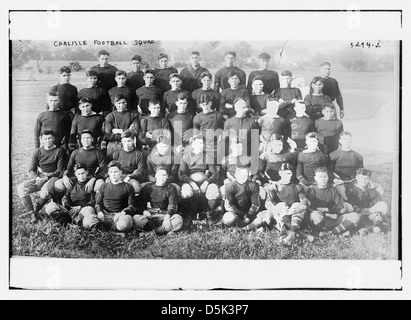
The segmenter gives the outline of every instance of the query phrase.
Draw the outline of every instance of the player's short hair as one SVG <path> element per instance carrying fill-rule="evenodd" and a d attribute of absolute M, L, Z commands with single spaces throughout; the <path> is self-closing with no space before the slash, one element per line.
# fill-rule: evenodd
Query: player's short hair
<path fill-rule="evenodd" d="M 196 134 L 198 135 L 193 135 L 190 139 L 190 143 L 191 145 L 194 141 L 198 140 L 202 140 L 205 144 L 206 141 L 206 137 L 205 136 L 201 134 Z"/>
<path fill-rule="evenodd" d="M 235 70 L 231 70 L 228 74 L 228 78 L 230 78 L 236 76 L 240 79 L 240 74 L 239 72 Z"/>
<path fill-rule="evenodd" d="M 364 168 L 359 168 L 356 170 L 356 174 L 359 175 L 365 175 L 371 177 L 372 171 Z"/>
<path fill-rule="evenodd" d="M 120 93 L 119 93 L 115 95 L 114 98 L 114 102 L 117 102 L 121 100 L 121 99 L 125 99 L 127 102 L 127 100 L 124 94 Z"/>
<path fill-rule="evenodd" d="M 321 67 L 325 66 L 326 65 L 330 66 L 331 68 L 331 66 L 330 62 L 326 61 L 325 61 L 321 63 L 320 66 Z"/>
<path fill-rule="evenodd" d="M 59 95 L 57 91 L 49 91 L 47 95 L 47 96 L 58 97 L 59 97 Z"/>
<path fill-rule="evenodd" d="M 81 131 L 80 136 L 80 138 L 83 134 L 87 134 L 91 135 L 92 138 L 94 138 L 94 134 L 91 130 L 87 129 L 85 129 Z"/>
<path fill-rule="evenodd" d="M 71 73 L 71 69 L 67 66 L 62 66 L 64 67 L 59 68 L 59 74 L 61 74 L 65 72 L 70 74 Z"/>
<path fill-rule="evenodd" d="M 162 60 L 160 59 L 165 58 L 169 59 L 168 55 L 164 53 L 160 53 L 158 56 L 158 60 Z"/>
<path fill-rule="evenodd" d="M 176 101 L 181 100 L 186 100 L 188 99 L 188 95 L 184 92 L 179 93 L 176 97 Z"/>
<path fill-rule="evenodd" d="M 238 101 L 244 101 L 246 104 L 247 106 L 247 102 L 246 99 L 245 99 L 241 97 L 237 97 L 239 98 L 235 98 L 233 102 L 234 107 Z"/>
<path fill-rule="evenodd" d="M 200 52 L 195 50 L 190 52 L 192 53 L 189 55 L 195 55 L 200 56 Z"/>
<path fill-rule="evenodd" d="M 327 168 L 323 166 L 319 166 L 321 167 L 317 167 L 314 171 L 315 175 L 317 172 L 323 172 L 328 173 Z"/>
<path fill-rule="evenodd" d="M 126 130 L 121 134 L 121 138 L 132 138 L 133 140 L 134 136 L 133 132 L 129 130 Z"/>
<path fill-rule="evenodd" d="M 105 55 L 110 56 L 110 54 L 107 50 L 103 49 L 99 51 L 98 52 L 97 56 L 100 57 L 101 55 Z"/>
<path fill-rule="evenodd" d="M 97 71 L 93 70 L 88 70 L 86 73 L 86 77 L 98 77 L 98 75 Z"/>
<path fill-rule="evenodd" d="M 230 146 L 234 144 L 239 144 L 240 142 L 240 138 L 237 136 L 229 140 Z"/>
<path fill-rule="evenodd" d="M 41 131 L 40 135 L 41 137 L 45 135 L 51 135 L 55 137 L 56 136 L 55 132 L 51 129 L 45 129 Z"/>
<path fill-rule="evenodd" d="M 291 164 L 287 162 L 283 162 L 280 166 L 281 167 L 277 170 L 280 171 L 284 171 L 289 170 L 293 171 L 294 170 L 294 166 Z"/>
<path fill-rule="evenodd" d="M 293 76 L 292 72 L 288 70 L 285 70 L 281 72 L 281 76 L 287 76 L 292 77 Z"/>
<path fill-rule="evenodd" d="M 160 102 L 158 100 L 154 99 L 150 99 L 149 102 L 149 106 L 160 105 Z"/>
<path fill-rule="evenodd" d="M 123 76 L 127 77 L 127 72 L 123 70 L 117 70 L 115 73 L 115 75 L 116 77 L 121 75 L 125 75 Z"/>
<path fill-rule="evenodd" d="M 207 94 L 203 94 L 200 96 L 199 103 L 200 104 L 208 104 L 209 102 L 213 102 L 212 101 L 211 97 Z"/>
<path fill-rule="evenodd" d="M 154 75 L 154 70 L 150 69 L 146 69 L 144 73 L 145 75 L 150 74 Z"/>
<path fill-rule="evenodd" d="M 154 170 L 155 174 L 156 173 L 161 170 L 165 171 L 167 174 L 167 175 L 169 174 L 167 168 L 163 165 L 158 165 Z"/>
<path fill-rule="evenodd" d="M 88 103 L 92 104 L 93 103 L 92 99 L 85 97 L 84 97 L 80 99 L 78 103 L 79 107 L 81 104 Z"/>
<path fill-rule="evenodd" d="M 245 170 L 249 171 L 250 170 L 251 162 L 252 161 L 240 162 L 240 160 L 236 167 L 235 171 L 240 170 Z"/>
<path fill-rule="evenodd" d="M 134 55 L 131 59 L 131 61 L 135 60 L 141 62 L 142 62 L 142 57 L 139 55 Z"/>
<path fill-rule="evenodd" d="M 274 101 L 278 103 L 278 99 L 277 99 L 272 96 L 271 95 L 268 99 L 267 97 L 266 103 L 271 102 L 269 101 Z"/>
<path fill-rule="evenodd" d="M 169 76 L 169 80 L 171 80 L 173 78 L 178 78 L 181 82 L 182 80 L 182 78 L 180 74 L 176 73 L 171 73 Z"/>
<path fill-rule="evenodd" d="M 317 81 L 321 81 L 319 82 L 324 83 L 323 78 L 319 76 L 317 76 L 313 78 L 311 82 L 311 84 L 313 84 L 317 82 Z"/>
<path fill-rule="evenodd" d="M 284 136 L 280 134 L 275 133 L 270 136 L 270 141 L 278 140 L 279 141 L 284 141 Z"/>
<path fill-rule="evenodd" d="M 322 110 L 327 109 L 325 108 L 330 108 L 334 110 L 335 110 L 335 108 L 334 104 L 330 103 L 326 103 L 322 106 Z"/>
<path fill-rule="evenodd" d="M 225 56 L 227 56 L 229 54 L 234 55 L 232 56 L 236 57 L 236 51 L 232 50 L 229 50 L 225 52 L 224 55 Z"/>
<path fill-rule="evenodd" d="M 171 145 L 171 141 L 169 137 L 166 135 L 159 135 L 156 140 L 157 144 L 162 143 L 170 146 Z"/>
<path fill-rule="evenodd" d="M 318 134 L 315 132 L 309 132 L 311 133 L 307 133 L 305 136 L 305 139 L 312 138 L 314 138 L 318 140 Z"/>
<path fill-rule="evenodd" d="M 210 77 L 208 78 L 212 79 L 212 76 L 210 72 L 204 71 L 200 74 L 200 79 L 203 79 L 205 77 Z"/>
<path fill-rule="evenodd" d="M 88 168 L 86 164 L 84 163 L 76 163 L 73 168 L 75 172 L 76 171 L 80 169 L 85 169 L 83 170 L 88 171 Z"/>
<path fill-rule="evenodd" d="M 263 52 L 259 54 L 258 58 L 261 59 L 268 60 L 266 59 L 271 59 L 271 55 L 265 52 Z"/>
<path fill-rule="evenodd" d="M 116 161 L 117 160 L 113 160 L 110 162 L 109 163 L 107 167 L 109 169 L 113 167 L 117 167 L 120 170 L 122 170 L 122 166 L 121 166 L 120 162 Z"/>
<path fill-rule="evenodd" d="M 263 77 L 261 75 L 257 75 L 252 78 L 252 84 L 253 82 L 258 80 L 263 81 Z"/>
<path fill-rule="evenodd" d="M 340 138 L 344 136 L 348 136 L 352 137 L 352 136 L 351 132 L 347 131 L 343 131 L 340 135 Z"/>

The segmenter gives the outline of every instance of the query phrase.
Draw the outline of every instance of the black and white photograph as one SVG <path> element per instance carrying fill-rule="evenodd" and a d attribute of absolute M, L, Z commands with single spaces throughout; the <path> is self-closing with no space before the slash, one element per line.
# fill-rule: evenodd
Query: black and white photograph
<path fill-rule="evenodd" d="M 122 10 L 111 11 L 71 10 L 51 4 L 41 10 L 9 10 L 9 105 L 10 117 L 9 262 L 9 288 L 45 290 L 58 289 L 192 290 L 229 289 L 395 289 L 401 289 L 402 232 L 401 193 L 401 131 L 403 48 L 401 8 L 374 11 L 352 6 L 339 10 L 236 10 Z M 139 273 L 139 279 L 130 279 L 120 270 Z M 135 31 L 130 21 L 138 21 Z"/>

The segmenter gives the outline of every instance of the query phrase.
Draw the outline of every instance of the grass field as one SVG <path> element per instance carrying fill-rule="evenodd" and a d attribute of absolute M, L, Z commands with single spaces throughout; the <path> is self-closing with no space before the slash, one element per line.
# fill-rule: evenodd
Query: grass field
<path fill-rule="evenodd" d="M 56 227 L 52 221 L 46 219 L 35 225 L 30 225 L 29 219 L 20 217 L 22 207 L 16 193 L 16 186 L 23 180 L 29 158 L 33 150 L 33 131 L 35 119 L 38 113 L 46 109 L 45 96 L 50 86 L 58 82 L 56 74 L 41 74 L 36 81 L 19 81 L 12 84 L 11 170 L 12 178 L 11 229 L 12 255 L 45 257 L 90 258 L 187 259 L 391 259 L 392 233 L 380 234 L 372 234 L 362 237 L 355 235 L 349 238 L 329 237 L 325 239 L 317 239 L 312 245 L 299 240 L 290 248 L 286 248 L 278 243 L 279 235 L 276 231 L 241 233 L 237 233 L 230 229 L 212 228 L 208 230 L 200 229 L 191 232 L 185 231 L 169 236 L 157 237 L 150 234 L 140 237 L 136 233 L 124 238 L 108 233 L 97 231 L 87 232 L 74 226 Z M 380 73 L 341 73 L 332 74 L 339 82 L 344 97 L 346 113 L 344 120 L 344 128 L 353 132 L 355 150 L 363 154 L 365 166 L 374 171 L 373 180 L 381 184 L 385 189 L 384 200 L 391 206 L 393 185 L 393 169 L 398 148 L 395 142 L 398 141 L 398 106 L 395 102 L 395 86 L 392 80 L 392 74 Z M 85 76 L 82 72 L 72 74 L 72 83 L 80 89 L 85 86 Z M 318 74 L 314 71 L 295 71 L 295 76 L 303 77 L 307 85 L 313 76 Z M 81 62 L 84 67 L 91 67 L 95 62 Z M 128 63 L 117 63 L 128 71 Z"/>

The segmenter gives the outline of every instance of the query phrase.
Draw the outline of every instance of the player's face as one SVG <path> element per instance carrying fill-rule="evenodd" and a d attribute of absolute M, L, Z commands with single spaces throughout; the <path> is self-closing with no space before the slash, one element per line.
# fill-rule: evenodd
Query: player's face
<path fill-rule="evenodd" d="M 286 184 L 290 183 L 291 179 L 293 174 L 291 170 L 285 170 L 283 171 L 278 171 L 279 175 L 280 175 L 281 181 L 282 183 Z"/>
<path fill-rule="evenodd" d="M 190 64 L 193 66 L 198 67 L 200 63 L 200 57 L 198 55 L 192 54 L 190 57 Z"/>
<path fill-rule="evenodd" d="M 301 116 L 305 114 L 306 110 L 306 108 L 305 104 L 299 103 L 295 103 L 295 105 L 294 109 L 296 113 L 297 116 Z"/>
<path fill-rule="evenodd" d="M 52 135 L 43 135 L 41 139 L 42 141 L 42 143 L 45 149 L 49 149 L 54 143 L 55 137 Z"/>
<path fill-rule="evenodd" d="M 200 107 L 202 108 L 203 112 L 205 112 L 211 109 L 212 103 L 211 101 L 207 103 L 200 103 Z"/>
<path fill-rule="evenodd" d="M 370 180 L 369 176 L 360 174 L 357 174 L 356 177 L 356 185 L 360 188 L 364 188 L 368 186 L 370 181 Z"/>
<path fill-rule="evenodd" d="M 153 85 L 154 81 L 154 75 L 150 73 L 148 73 L 144 76 L 145 84 L 146 86 L 150 86 Z"/>
<path fill-rule="evenodd" d="M 232 153 L 236 155 L 241 155 L 243 151 L 243 145 L 240 143 L 233 143 L 231 146 Z"/>
<path fill-rule="evenodd" d="M 77 179 L 79 182 L 83 182 L 87 180 L 88 172 L 88 171 L 83 168 L 82 168 L 75 170 L 75 175 Z"/>
<path fill-rule="evenodd" d="M 116 110 L 119 112 L 124 112 L 127 108 L 127 103 L 126 99 L 122 98 L 124 99 L 120 99 L 119 101 L 115 102 Z"/>
<path fill-rule="evenodd" d="M 238 183 L 240 184 L 244 184 L 247 180 L 249 175 L 248 174 L 248 170 L 244 168 L 237 168 L 235 172 L 235 177 Z"/>
<path fill-rule="evenodd" d="M 210 77 L 206 76 L 201 79 L 202 86 L 203 84 L 203 89 L 209 89 L 211 88 L 211 84 L 212 80 Z"/>
<path fill-rule="evenodd" d="M 267 102 L 266 107 L 268 114 L 272 115 L 276 115 L 278 111 L 279 105 L 277 101 L 271 100 Z"/>
<path fill-rule="evenodd" d="M 235 61 L 235 57 L 231 54 L 227 54 L 225 57 L 225 62 L 226 66 L 233 66 Z"/>
<path fill-rule="evenodd" d="M 192 146 L 193 153 L 198 154 L 202 153 L 204 149 L 204 143 L 202 139 L 197 139 L 193 141 Z"/>
<path fill-rule="evenodd" d="M 255 80 L 252 85 L 252 86 L 254 93 L 262 93 L 263 91 L 264 84 L 263 83 L 261 80 Z"/>
<path fill-rule="evenodd" d="M 259 59 L 259 64 L 261 69 L 267 69 L 269 65 L 270 61 L 270 59 Z"/>
<path fill-rule="evenodd" d="M 269 143 L 271 144 L 272 153 L 279 154 L 283 149 L 283 142 L 280 140 L 273 140 Z"/>
<path fill-rule="evenodd" d="M 165 57 L 161 58 L 159 61 L 159 65 L 161 69 L 167 68 L 168 63 L 168 59 Z"/>
<path fill-rule="evenodd" d="M 315 182 L 316 180 L 317 186 L 320 188 L 325 188 L 328 182 L 328 176 L 327 172 L 316 172 L 314 178 Z"/>
<path fill-rule="evenodd" d="M 121 177 L 121 171 L 117 166 L 116 168 L 115 166 L 108 169 L 108 173 L 109 175 L 110 181 L 115 183 L 120 181 Z"/>
<path fill-rule="evenodd" d="M 248 110 L 246 102 L 244 100 L 241 100 L 237 101 L 234 107 L 235 107 L 235 110 L 238 115 L 245 115 Z"/>
<path fill-rule="evenodd" d="M 316 150 L 318 145 L 318 140 L 315 138 L 306 138 L 306 143 L 308 151 L 309 150 Z"/>
<path fill-rule="evenodd" d="M 323 117 L 325 120 L 329 120 L 333 118 L 335 113 L 334 109 L 330 108 L 326 107 L 328 108 L 323 109 L 322 111 Z"/>
<path fill-rule="evenodd" d="M 130 137 L 125 137 L 121 139 L 122 144 L 123 148 L 125 151 L 129 151 L 133 149 L 134 147 L 134 140 Z"/>
<path fill-rule="evenodd" d="M 64 73 L 60 74 L 60 83 L 65 84 L 70 82 L 71 74 L 72 73 L 62 72 Z"/>
<path fill-rule="evenodd" d="M 87 82 L 90 87 L 93 87 L 97 85 L 98 80 L 97 76 L 89 76 L 91 77 L 87 77 Z"/>
<path fill-rule="evenodd" d="M 132 60 L 131 64 L 132 70 L 133 72 L 137 72 L 137 71 L 141 70 L 142 64 L 140 61 L 136 60 Z"/>
<path fill-rule="evenodd" d="M 54 111 L 52 110 L 57 110 L 59 106 L 59 101 L 60 103 L 59 97 L 55 96 L 48 96 L 47 98 L 47 102 L 49 109 L 49 110 Z"/>
<path fill-rule="evenodd" d="M 100 55 L 98 60 L 100 64 L 100 66 L 107 66 L 109 61 L 109 56 L 107 55 Z"/>
<path fill-rule="evenodd" d="M 157 150 L 160 155 L 166 155 L 170 149 L 170 146 L 168 144 L 160 142 L 156 146 Z"/>
<path fill-rule="evenodd" d="M 291 87 L 291 85 L 293 78 L 290 76 L 282 76 L 281 79 L 282 83 L 284 86 L 285 87 Z"/>
<path fill-rule="evenodd" d="M 319 81 L 316 81 L 316 82 L 312 84 L 312 87 L 315 93 L 322 93 L 323 86 L 324 86 L 322 82 L 322 81 L 317 80 Z"/>
<path fill-rule="evenodd" d="M 84 149 L 85 148 L 89 148 L 91 147 L 93 142 L 93 138 L 90 134 L 86 133 L 85 133 L 81 135 L 81 143 Z"/>
<path fill-rule="evenodd" d="M 154 104 L 156 105 L 149 104 L 149 108 L 148 108 L 150 112 L 150 115 L 155 117 L 159 116 L 160 112 L 161 109 L 160 104 Z"/>
<path fill-rule="evenodd" d="M 230 85 L 230 87 L 235 89 L 238 88 L 240 81 L 239 77 L 235 76 L 233 76 L 229 78 L 228 81 Z"/>
<path fill-rule="evenodd" d="M 171 78 L 173 79 L 170 79 L 169 83 L 171 87 L 172 90 L 176 90 L 179 89 L 182 83 L 182 82 L 179 78 L 175 77 Z"/>
<path fill-rule="evenodd" d="M 115 77 L 115 79 L 117 83 L 118 86 L 120 87 L 125 85 L 127 80 L 126 76 L 122 75 L 119 75 Z"/>
<path fill-rule="evenodd" d="M 160 186 L 164 186 L 166 184 L 168 177 L 168 175 L 166 171 L 164 170 L 158 170 L 155 175 L 156 183 L 156 185 Z"/>
<path fill-rule="evenodd" d="M 325 65 L 321 67 L 320 72 L 321 70 L 321 75 L 325 77 L 326 77 L 330 76 L 331 72 L 331 66 L 327 65 Z"/>
<path fill-rule="evenodd" d="M 82 116 L 88 116 L 91 112 L 92 108 L 92 104 L 88 102 L 84 102 L 86 103 L 82 103 L 79 107 L 79 108 L 81 112 Z"/>
<path fill-rule="evenodd" d="M 176 101 L 177 111 L 177 112 L 182 113 L 186 112 L 186 111 L 188 104 L 187 99 L 182 100 L 180 99 Z"/>
<path fill-rule="evenodd" d="M 339 141 L 343 149 L 347 150 L 351 150 L 352 144 L 352 137 L 349 135 L 345 135 L 341 137 Z"/>

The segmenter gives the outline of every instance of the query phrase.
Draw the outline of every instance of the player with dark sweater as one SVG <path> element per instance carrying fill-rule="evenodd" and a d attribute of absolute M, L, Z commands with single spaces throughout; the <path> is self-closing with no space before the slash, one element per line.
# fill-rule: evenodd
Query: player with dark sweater
<path fill-rule="evenodd" d="M 131 131 L 126 130 L 122 133 L 121 138 L 122 148 L 118 149 L 113 152 L 112 159 L 116 161 L 120 164 L 122 168 L 122 172 L 121 179 L 125 182 L 133 186 L 136 195 L 140 194 L 141 188 L 141 184 L 146 181 L 147 176 L 146 167 L 146 160 L 143 153 L 135 148 L 134 143 L 134 136 Z"/>
<path fill-rule="evenodd" d="M 68 111 L 64 111 L 59 109 L 59 95 L 54 92 L 49 92 L 47 96 L 47 102 L 48 110 L 40 113 L 37 118 L 34 129 L 34 147 L 39 149 L 40 145 L 40 133 L 45 130 L 52 130 L 54 133 L 54 142 L 56 146 L 61 146 L 67 149 L 67 146 L 69 139 L 71 123 L 71 118 Z"/>
<path fill-rule="evenodd" d="M 60 195 L 62 197 L 65 191 L 71 189 L 76 182 L 76 178 L 74 174 L 74 167 L 76 163 L 82 163 L 87 166 L 90 178 L 84 189 L 88 192 L 97 192 L 102 183 L 104 183 L 104 179 L 107 171 L 106 166 L 105 158 L 103 153 L 93 145 L 95 139 L 92 132 L 89 130 L 85 130 L 81 132 L 80 138 L 82 147 L 74 150 L 71 154 L 65 171 L 64 171 L 62 179 L 57 180 L 54 185 L 53 192 L 56 196 Z"/>
<path fill-rule="evenodd" d="M 250 104 L 250 98 L 247 89 L 240 87 L 240 76 L 239 72 L 235 71 L 230 71 L 228 74 L 228 80 L 230 87 L 225 89 L 221 92 L 220 107 L 221 113 L 226 120 L 234 116 L 236 113 L 234 109 L 234 102 L 237 98 L 241 98 L 245 100 L 248 107 Z"/>
<path fill-rule="evenodd" d="M 115 74 L 115 80 L 117 84 L 118 85 L 112 88 L 108 91 L 112 105 L 112 110 L 115 110 L 114 99 L 114 97 L 118 94 L 123 94 L 125 97 L 127 101 L 128 110 L 132 111 L 137 112 L 137 103 L 138 105 L 137 97 L 135 93 L 135 90 L 130 89 L 126 84 L 127 80 L 127 74 L 125 71 L 121 70 L 117 70 Z"/>
<path fill-rule="evenodd" d="M 87 87 L 82 89 L 78 93 L 78 99 L 80 100 L 84 98 L 90 99 L 92 103 L 92 110 L 97 113 L 101 113 L 104 116 L 112 111 L 110 98 L 106 89 L 97 86 L 98 80 L 98 76 L 96 70 L 90 70 L 86 72 L 87 80 Z"/>
<path fill-rule="evenodd" d="M 96 194 L 96 204 L 95 208 L 97 215 L 92 218 L 89 224 L 92 227 L 101 222 L 104 227 L 113 231 L 127 232 L 133 228 L 133 217 L 136 212 L 136 206 L 134 190 L 131 185 L 121 180 L 122 169 L 120 164 L 116 161 L 111 161 L 108 165 L 108 172 L 110 181 L 104 183 Z"/>
<path fill-rule="evenodd" d="M 212 102 L 212 109 L 219 110 L 220 104 L 221 95 L 217 92 L 211 88 L 212 80 L 212 75 L 208 72 L 202 72 L 200 76 L 200 80 L 202 85 L 202 87 L 194 91 L 191 96 L 196 103 L 196 112 L 199 113 L 203 110 L 200 106 L 200 99 L 201 95 L 206 94 L 211 98 Z"/>
<path fill-rule="evenodd" d="M 320 231 L 320 237 L 330 233 L 348 235 L 355 229 L 359 222 L 360 218 L 356 212 L 350 212 L 347 205 L 343 201 L 339 193 L 335 188 L 328 186 L 328 180 L 329 178 L 327 168 L 323 167 L 319 167 L 315 169 L 315 177 L 316 185 L 309 188 L 306 195 L 310 203 L 310 207 L 312 210 L 308 216 L 311 226 L 314 230 Z"/>
<path fill-rule="evenodd" d="M 109 64 L 109 60 L 110 54 L 109 52 L 103 49 L 98 52 L 98 56 L 99 64 L 94 66 L 90 69 L 96 71 L 98 75 L 98 87 L 103 88 L 108 92 L 111 88 L 116 86 L 115 75 L 117 68 Z"/>
<path fill-rule="evenodd" d="M 148 108 L 150 100 L 155 100 L 160 101 L 160 104 L 162 104 L 163 91 L 159 88 L 153 85 L 154 81 L 154 73 L 150 70 L 146 70 L 144 77 L 145 85 L 136 90 L 136 94 L 138 101 L 138 105 L 139 111 L 142 116 L 146 116 L 150 113 Z"/>
<path fill-rule="evenodd" d="M 239 87 L 245 88 L 246 84 L 246 73 L 242 70 L 236 66 L 234 66 L 235 61 L 236 57 L 236 51 L 227 51 L 225 54 L 225 66 L 217 71 L 214 78 L 214 90 L 218 92 L 227 88 L 230 88 L 229 81 L 229 76 L 228 76 L 231 71 L 234 71 L 238 73 L 239 81 L 240 79 Z"/>
<path fill-rule="evenodd" d="M 293 78 L 292 72 L 288 70 L 284 70 L 281 74 L 281 87 L 276 89 L 273 93 L 275 98 L 278 99 L 280 108 L 278 113 L 281 117 L 286 118 L 293 118 L 295 114 L 294 111 L 294 103 L 298 100 L 302 100 L 302 94 L 299 88 L 295 87 L 291 87 L 292 82 Z"/>
<path fill-rule="evenodd" d="M 315 184 L 315 169 L 319 167 L 330 167 L 329 161 L 329 157 L 318 149 L 318 137 L 316 133 L 313 132 L 306 135 L 306 147 L 303 151 L 298 154 L 298 163 L 297 168 L 296 175 L 301 184 L 307 187 Z M 330 177 L 332 176 L 330 173 Z"/>
<path fill-rule="evenodd" d="M 276 89 L 280 87 L 279 77 L 277 72 L 273 70 L 268 69 L 271 57 L 268 53 L 263 52 L 258 56 L 259 62 L 259 69 L 251 71 L 249 75 L 248 80 L 247 88 L 251 95 L 252 89 L 252 79 L 257 76 L 262 77 L 263 85 L 264 83 L 263 90 L 264 94 L 269 94 L 273 93 Z"/>
<path fill-rule="evenodd" d="M 257 118 L 262 115 L 266 114 L 266 105 L 267 101 L 271 96 L 271 95 L 263 92 L 263 87 L 264 85 L 262 76 L 255 76 L 252 80 L 252 90 L 250 98 L 250 106 L 254 113 L 254 117 Z"/>
<path fill-rule="evenodd" d="M 315 132 L 316 128 L 315 127 L 315 122 L 311 119 L 309 117 L 306 113 L 306 108 L 304 100 L 299 100 L 294 102 L 294 109 L 295 117 L 291 118 L 290 121 L 291 132 L 290 136 L 292 140 L 296 143 L 297 147 L 297 151 L 301 151 L 306 147 L 305 140 L 305 135 L 311 132 Z"/>
<path fill-rule="evenodd" d="M 194 102 L 191 98 L 189 92 L 180 88 L 182 81 L 182 77 L 178 73 L 174 73 L 170 75 L 169 82 L 171 86 L 170 90 L 164 93 L 163 98 L 163 104 L 161 112 L 163 116 L 174 111 L 178 108 L 175 103 L 179 94 L 182 93 L 186 94 L 188 102 L 188 106 L 187 109 L 190 114 L 195 114 L 195 109 Z"/>
<path fill-rule="evenodd" d="M 201 74 L 205 72 L 209 73 L 208 69 L 205 68 L 200 65 L 200 53 L 197 51 L 191 51 L 189 65 L 181 70 L 180 74 L 183 80 L 181 88 L 187 91 L 191 94 L 196 90 L 202 87 L 200 80 Z"/>
<path fill-rule="evenodd" d="M 188 97 L 185 93 L 181 93 L 177 95 L 176 102 L 177 110 L 168 114 L 166 118 L 170 121 L 170 129 L 173 134 L 173 145 L 177 153 L 180 153 L 181 149 L 187 146 L 193 133 L 193 120 L 194 116 L 187 111 L 188 101 Z"/>
<path fill-rule="evenodd" d="M 27 174 L 29 179 L 24 181 L 17 186 L 17 192 L 25 209 L 31 217 L 31 222 L 33 223 L 37 221 L 39 217 L 38 213 L 43 206 L 47 203 L 50 194 L 49 192 L 55 182 L 61 176 L 66 165 L 65 151 L 54 144 L 55 134 L 52 130 L 47 129 L 42 131 L 40 135 L 43 146 L 39 148 L 36 148 L 32 155 Z M 34 209 L 30 194 L 40 191 L 40 197 L 35 209 Z"/>
<path fill-rule="evenodd" d="M 164 116 L 161 116 L 161 109 L 160 102 L 152 99 L 149 103 L 149 108 L 150 114 L 146 117 L 141 119 L 140 124 L 140 132 L 138 138 L 139 142 L 143 147 L 145 149 L 150 151 L 156 144 L 157 138 L 162 135 L 166 135 L 171 139 L 171 128 L 169 120 L 165 119 Z"/>
<path fill-rule="evenodd" d="M 131 64 L 132 70 L 133 71 L 127 72 L 127 86 L 134 92 L 139 88 L 145 85 L 145 82 L 143 78 L 145 73 L 141 70 L 142 64 L 142 59 L 140 55 L 134 55 L 131 60 Z"/>
<path fill-rule="evenodd" d="M 266 102 L 266 107 L 265 114 L 257 120 L 258 123 L 261 128 L 261 135 L 264 140 L 263 143 L 270 140 L 270 139 L 273 134 L 282 135 L 286 142 L 290 136 L 291 126 L 289 120 L 283 118 L 278 115 L 279 105 L 278 101 L 273 98 L 268 98 Z"/>
<path fill-rule="evenodd" d="M 339 140 L 340 135 L 344 130 L 342 121 L 334 118 L 335 108 L 332 103 L 324 105 L 322 110 L 323 116 L 322 118 L 315 120 L 315 125 L 317 133 L 318 133 L 319 145 L 320 150 L 327 154 L 337 149 L 339 145 L 338 139 Z"/>
<path fill-rule="evenodd" d="M 154 84 L 156 86 L 162 90 L 162 92 L 166 92 L 170 90 L 171 86 L 169 82 L 170 80 L 169 76 L 173 73 L 178 73 L 177 69 L 173 67 L 168 67 L 168 55 L 163 53 L 160 53 L 158 57 L 159 68 L 155 68 L 153 72 L 155 77 Z"/>
<path fill-rule="evenodd" d="M 142 230 L 147 231 L 155 230 L 156 234 L 162 234 L 179 231 L 183 225 L 183 219 L 177 212 L 178 195 L 175 189 L 169 182 L 169 176 L 167 170 L 160 166 L 156 168 L 155 175 L 155 182 L 150 182 L 144 186 L 137 200 L 138 204 L 137 213 L 133 218 L 136 229 L 142 231 Z"/>
<path fill-rule="evenodd" d="M 121 149 L 121 135 L 124 131 L 129 129 L 134 122 L 135 121 L 139 121 L 138 113 L 132 112 L 127 109 L 127 100 L 123 94 L 119 94 L 114 97 L 114 103 L 117 110 L 112 112 L 106 116 L 104 125 L 105 131 L 105 140 L 108 141 L 107 152 L 107 157 L 111 157 L 111 156 L 115 149 Z M 138 127 L 136 130 L 138 131 Z"/>
<path fill-rule="evenodd" d="M 92 217 L 96 215 L 94 207 L 95 205 L 95 192 L 86 190 L 86 186 L 88 183 L 90 178 L 88 169 L 86 165 L 82 163 L 77 163 L 74 167 L 74 173 L 77 181 L 72 188 L 67 190 L 62 200 L 62 205 L 55 202 L 49 202 L 45 207 L 45 212 L 52 218 L 61 223 L 66 223 L 73 222 L 78 225 L 83 225 L 86 229 L 90 229 L 89 222 Z"/>
<path fill-rule="evenodd" d="M 322 117 L 322 108 L 325 104 L 332 103 L 332 101 L 330 97 L 322 93 L 323 86 L 323 79 L 320 77 L 314 77 L 311 82 L 311 86 L 312 92 L 305 96 L 304 100 L 306 107 L 306 111 L 308 115 L 309 115 L 311 119 L 315 120 Z"/>
<path fill-rule="evenodd" d="M 95 146 L 100 146 L 101 142 L 104 138 L 103 125 L 105 120 L 103 116 L 92 111 L 92 100 L 88 98 L 82 98 L 79 102 L 79 108 L 82 114 L 76 114 L 73 119 L 71 126 L 69 145 L 70 150 L 73 150 L 80 146 L 80 137 L 81 133 L 85 130 L 90 130 L 92 134 L 95 139 Z"/>
<path fill-rule="evenodd" d="M 49 92 L 56 92 L 59 96 L 60 100 L 60 104 L 59 109 L 65 111 L 70 111 L 74 114 L 75 113 L 79 113 L 77 102 L 78 100 L 78 92 L 77 87 L 73 86 L 70 82 L 71 74 L 71 70 L 68 66 L 64 66 L 59 69 L 60 79 L 60 83 L 50 88 Z"/>
<path fill-rule="evenodd" d="M 333 102 L 337 104 L 337 109 L 339 109 L 339 114 L 336 114 L 337 119 L 340 119 L 344 117 L 344 108 L 342 95 L 339 86 L 338 81 L 330 76 L 331 72 L 331 64 L 328 62 L 324 62 L 320 64 L 321 76 L 323 80 L 324 87 L 323 88 L 323 94 L 329 96 Z"/>

